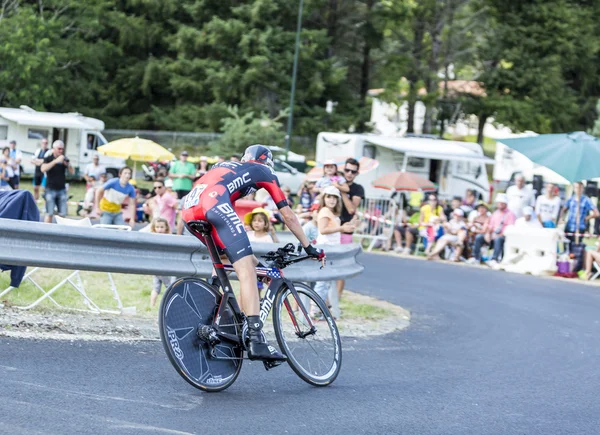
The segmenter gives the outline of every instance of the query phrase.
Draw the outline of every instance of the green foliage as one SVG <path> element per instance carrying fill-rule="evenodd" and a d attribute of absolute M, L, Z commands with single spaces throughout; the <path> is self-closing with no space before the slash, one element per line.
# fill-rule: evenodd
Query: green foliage
<path fill-rule="evenodd" d="M 214 144 L 216 152 L 220 155 L 229 155 L 243 152 L 246 147 L 252 144 L 259 144 L 284 146 L 284 135 L 282 119 L 288 116 L 284 110 L 274 118 L 269 118 L 265 113 L 256 118 L 254 113 L 250 112 L 240 115 L 238 107 L 229 107 L 229 117 L 222 120 L 222 129 L 224 133 Z"/>

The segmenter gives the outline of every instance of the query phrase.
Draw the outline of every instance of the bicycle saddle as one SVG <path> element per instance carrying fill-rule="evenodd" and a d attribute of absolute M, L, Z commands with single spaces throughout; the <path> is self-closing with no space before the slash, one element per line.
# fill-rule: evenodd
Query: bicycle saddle
<path fill-rule="evenodd" d="M 203 234 L 209 234 L 212 230 L 212 226 L 209 222 L 201 220 L 193 220 L 195 221 L 190 221 L 185 224 L 192 230 L 199 232 Z"/>

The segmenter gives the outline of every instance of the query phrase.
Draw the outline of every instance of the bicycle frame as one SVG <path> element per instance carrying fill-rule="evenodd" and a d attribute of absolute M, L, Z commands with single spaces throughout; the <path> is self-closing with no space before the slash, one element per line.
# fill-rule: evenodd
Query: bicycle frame
<path fill-rule="evenodd" d="M 230 283 L 227 272 L 234 272 L 232 264 L 223 264 L 214 240 L 209 231 L 197 230 L 194 226 L 194 222 L 185 223 L 191 233 L 200 239 L 199 233 L 207 247 L 215 270 L 222 287 L 222 297 L 212 324 L 218 337 L 227 341 L 243 345 L 241 336 L 225 333 L 219 330 L 222 310 L 230 303 L 236 315 L 241 319 L 245 317 L 240 308 Z M 317 331 L 293 284 L 289 279 L 284 278 L 283 273 L 278 267 L 256 266 L 257 277 L 271 279 L 260 307 L 260 318 L 264 325 L 271 310 L 276 296 L 286 285 L 296 301 L 310 328 L 307 332 L 301 332 L 294 311 L 287 300 L 283 302 L 289 314 L 297 334 L 301 339 Z"/>

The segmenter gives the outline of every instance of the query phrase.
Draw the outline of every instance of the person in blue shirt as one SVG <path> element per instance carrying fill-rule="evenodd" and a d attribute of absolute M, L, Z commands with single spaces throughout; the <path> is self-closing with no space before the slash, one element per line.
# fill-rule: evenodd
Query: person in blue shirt
<path fill-rule="evenodd" d="M 566 202 L 562 210 L 561 215 L 562 217 L 568 210 L 568 216 L 566 221 L 565 230 L 567 234 L 567 238 L 573 241 L 574 236 L 567 233 L 576 233 L 576 232 L 583 233 L 587 231 L 590 220 L 596 218 L 600 215 L 597 208 L 588 197 L 583 194 L 584 187 L 581 182 L 574 183 L 574 193 Z M 579 206 L 579 214 L 578 211 L 578 204 Z"/>

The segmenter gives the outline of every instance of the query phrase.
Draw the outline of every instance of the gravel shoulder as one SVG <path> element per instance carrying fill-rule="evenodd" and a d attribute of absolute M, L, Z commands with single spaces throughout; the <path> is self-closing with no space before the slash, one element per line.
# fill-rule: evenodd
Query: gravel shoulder
<path fill-rule="evenodd" d="M 136 316 L 99 314 L 67 311 L 45 310 L 24 311 L 6 306 L 0 309 L 0 336 L 6 337 L 51 340 L 116 341 L 122 342 L 135 341 L 159 341 L 158 319 Z M 410 323 L 410 312 L 399 306 L 380 300 L 348 291 L 344 291 L 344 297 L 353 303 L 369 305 L 384 309 L 387 315 L 377 318 L 360 318 L 340 319 L 337 323 L 342 337 L 361 337 L 382 335 L 407 328 Z M 268 336 L 272 326 L 270 322 L 264 328 Z"/>

